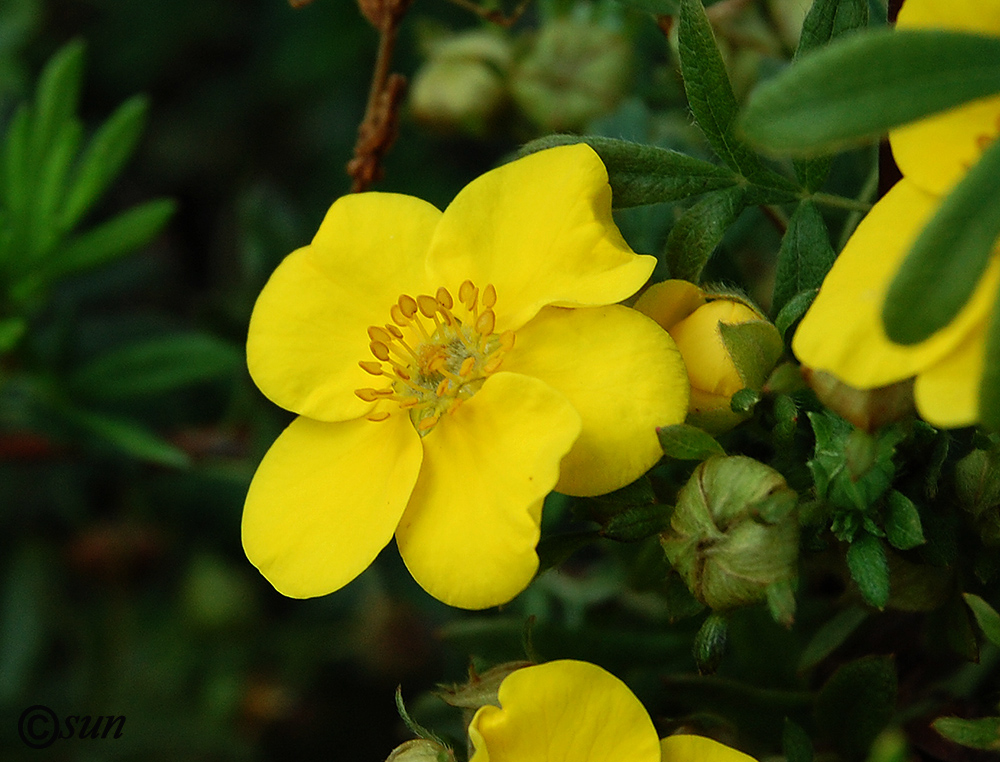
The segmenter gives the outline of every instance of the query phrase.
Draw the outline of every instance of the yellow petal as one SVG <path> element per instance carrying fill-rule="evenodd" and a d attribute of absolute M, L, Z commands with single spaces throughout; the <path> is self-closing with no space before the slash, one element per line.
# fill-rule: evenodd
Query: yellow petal
<path fill-rule="evenodd" d="M 662 739 L 661 746 L 662 762 L 755 762 L 754 758 L 744 753 L 727 746 L 712 739 L 696 735 L 678 734 Z"/>
<path fill-rule="evenodd" d="M 555 759 L 570 762 L 660 762 L 660 749 L 655 728 L 644 707 L 624 683 L 596 665 L 577 661 L 564 660 L 528 667 L 515 671 L 504 680 L 499 689 L 500 708 L 488 704 L 478 710 L 469 727 L 469 735 L 475 750 L 469 762 L 550 762 Z"/>
<path fill-rule="evenodd" d="M 652 285 L 635 301 L 634 308 L 651 318 L 666 330 L 670 330 L 674 325 L 687 317 L 706 302 L 705 294 L 694 284 L 687 281 L 673 279 Z"/>
<path fill-rule="evenodd" d="M 445 418 L 423 439 L 424 459 L 420 475 L 396 534 L 399 551 L 415 580 L 436 599 L 460 608 L 481 609 L 507 602 L 523 590 L 534 576 L 538 563 L 536 552 L 542 503 L 557 481 L 560 461 L 580 432 L 579 416 L 561 394 L 536 379 L 501 372 L 489 377 L 478 393 Z"/>
<path fill-rule="evenodd" d="M 401 293 L 434 292 L 426 277 L 425 263 L 427 246 L 441 213 L 425 201 L 402 195 L 375 193 L 346 196 L 333 203 L 311 245 L 291 253 L 276 269 L 259 296 L 251 318 L 247 344 L 248 365 L 254 381 L 269 399 L 289 410 L 324 421 L 346 420 L 363 415 L 372 407 L 352 394 L 355 389 L 373 386 L 373 378 L 357 366 L 360 360 L 373 360 L 366 328 L 390 321 L 389 310 Z"/>
<path fill-rule="evenodd" d="M 446 285 L 455 286 L 469 278 L 480 288 L 491 282 L 497 290 L 497 331 L 516 329 L 532 318 L 542 306 L 557 303 L 571 305 L 609 304 L 623 300 L 643 285 L 655 266 L 655 258 L 633 254 L 611 217 L 611 193 L 605 167 L 591 148 L 581 144 L 540 151 L 486 173 L 464 188 L 446 210 L 432 242 L 428 266 Z"/>
<path fill-rule="evenodd" d="M 972 425 L 979 420 L 979 388 L 982 375 L 985 350 L 986 323 L 976 328 L 957 349 L 918 375 L 914 387 L 914 395 L 918 411 L 923 418 L 933 425 L 944 428 L 952 428 Z"/>
<path fill-rule="evenodd" d="M 583 429 L 571 452 L 564 458 L 557 490 L 574 495 L 602 495 L 627 484 L 644 474 L 663 454 L 656 435 L 656 427 L 682 423 L 688 410 L 689 385 L 683 361 L 670 335 L 642 313 L 617 305 L 574 309 L 547 307 L 517 333 L 514 347 L 504 359 L 504 369 L 541 379 L 567 397 L 582 417 Z"/>
<path fill-rule="evenodd" d="M 982 151 L 982 138 L 994 139 L 1000 129 L 1000 97 L 994 96 L 970 103 L 892 131 L 890 137 L 894 156 L 904 175 L 930 193 L 944 194 L 978 159 Z M 896 27 L 900 29 L 945 29 L 998 36 L 1000 32 L 1000 0 L 906 0 L 899 14 Z"/>
<path fill-rule="evenodd" d="M 364 570 L 391 539 L 416 480 L 421 461 L 421 441 L 406 416 L 394 416 L 378 424 L 363 419 L 329 424 L 300 416 L 279 436 L 259 465 L 248 492 L 242 520 L 243 546 L 249 559 L 281 594 L 301 598 L 326 594 L 344 586 Z"/>
<path fill-rule="evenodd" d="M 935 364 L 961 344 L 975 327 L 984 321 L 992 305 L 1000 276 L 1000 262 L 995 256 L 969 301 L 950 324 L 919 344 L 905 346 L 891 343 L 886 336 L 881 320 L 881 310 L 889 284 L 916 237 L 938 204 L 936 198 L 925 193 L 904 178 L 876 204 L 859 226 L 827 276 L 816 300 L 802 321 L 793 339 L 792 348 L 802 365 L 830 373 L 849 385 L 861 389 L 879 387 L 917 375 Z"/>

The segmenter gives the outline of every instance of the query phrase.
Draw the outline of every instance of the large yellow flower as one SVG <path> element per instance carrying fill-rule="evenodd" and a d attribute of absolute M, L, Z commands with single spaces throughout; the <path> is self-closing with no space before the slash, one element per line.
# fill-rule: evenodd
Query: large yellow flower
<path fill-rule="evenodd" d="M 574 495 L 602 494 L 636 479 L 661 457 L 654 427 L 683 421 L 689 392 L 682 360 L 669 336 L 642 314 L 615 304 L 637 290 L 649 276 L 655 261 L 631 252 L 612 220 L 606 169 L 592 150 L 580 144 L 537 153 L 488 173 L 465 187 L 443 213 L 417 198 L 383 193 L 351 195 L 334 202 L 311 244 L 290 254 L 275 271 L 258 299 L 250 323 L 247 352 L 252 378 L 272 401 L 299 414 L 266 454 L 250 486 L 243 517 L 243 544 L 249 558 L 281 593 L 295 597 L 317 596 L 341 588 L 365 569 L 393 536 L 410 573 L 432 596 L 457 607 L 482 608 L 506 602 L 523 590 L 536 572 L 541 502 L 552 488 Z"/>
<path fill-rule="evenodd" d="M 470 762 L 552 762 L 557 759 L 583 762 L 754 762 L 753 758 L 711 739 L 692 735 L 676 735 L 660 740 L 646 709 L 625 684 L 602 668 L 586 662 L 563 660 L 517 669 L 501 682 L 498 697 L 500 706 L 487 705 L 476 711 L 468 730 L 474 749 Z"/>
<path fill-rule="evenodd" d="M 880 317 L 888 288 L 908 251 L 947 194 L 977 160 L 985 147 L 1000 133 L 1000 97 L 987 97 L 891 131 L 889 139 L 903 178 L 872 208 L 845 246 L 794 337 L 792 349 L 804 365 L 831 373 L 850 386 L 868 390 L 916 376 L 914 394 L 918 411 L 928 422 L 945 428 L 974 424 L 979 418 L 979 386 L 982 373 L 986 324 L 1000 284 L 1000 260 L 996 251 L 971 298 L 952 322 L 920 343 L 903 346 L 888 340 Z M 906 0 L 897 21 L 898 28 L 939 28 L 1000 36 L 1000 0 Z"/>

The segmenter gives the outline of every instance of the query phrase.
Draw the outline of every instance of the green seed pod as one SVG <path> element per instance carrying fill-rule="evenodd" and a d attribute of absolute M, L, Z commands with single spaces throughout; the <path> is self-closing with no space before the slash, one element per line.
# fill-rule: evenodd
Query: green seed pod
<path fill-rule="evenodd" d="M 699 601 L 715 610 L 724 610 L 766 600 L 768 587 L 776 583 L 791 581 L 796 577 L 800 530 L 794 511 L 798 497 L 777 471 L 746 456 L 712 457 L 700 465 L 680 492 L 669 527 L 661 536 L 661 543 L 669 560 Z"/>

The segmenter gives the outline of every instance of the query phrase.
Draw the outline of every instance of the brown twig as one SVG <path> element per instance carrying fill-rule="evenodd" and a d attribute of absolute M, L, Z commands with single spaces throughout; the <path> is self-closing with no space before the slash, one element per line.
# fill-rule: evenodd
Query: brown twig
<path fill-rule="evenodd" d="M 391 72 L 393 55 L 398 35 L 399 25 L 412 0 L 360 0 L 359 5 L 363 13 L 380 32 L 379 47 L 364 118 L 359 126 L 353 157 L 347 164 L 347 173 L 352 179 L 351 192 L 363 192 L 383 176 L 381 161 L 391 147 L 397 135 L 399 108 L 406 89 L 406 78 Z"/>
<path fill-rule="evenodd" d="M 466 10 L 470 11 L 482 19 L 489 22 L 505 28 L 508 28 L 518 21 L 532 1 L 530 0 L 522 0 L 510 15 L 505 15 L 502 11 L 485 9 L 471 0 L 451 0 L 452 3 Z"/>

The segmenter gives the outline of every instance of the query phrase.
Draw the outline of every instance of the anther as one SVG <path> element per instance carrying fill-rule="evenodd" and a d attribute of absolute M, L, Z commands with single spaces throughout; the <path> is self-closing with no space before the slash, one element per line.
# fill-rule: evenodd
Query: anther
<path fill-rule="evenodd" d="M 438 310 L 438 303 L 434 298 L 427 295 L 418 295 L 417 300 L 417 304 L 421 314 L 428 318 L 433 318 L 436 314 Z"/>
<path fill-rule="evenodd" d="M 372 353 L 378 360 L 384 361 L 388 361 L 390 355 L 388 346 L 386 344 L 379 341 L 372 341 L 369 346 Z"/>
<path fill-rule="evenodd" d="M 475 367 L 476 362 L 475 358 L 470 356 L 465 359 L 460 367 L 458 375 L 463 378 L 467 377 L 471 374 Z"/>
<path fill-rule="evenodd" d="M 418 307 L 416 300 L 409 296 L 404 294 L 399 297 L 398 301 L 398 305 L 402 314 L 408 319 L 412 319 L 416 314 Z"/>
<path fill-rule="evenodd" d="M 390 315 L 392 319 L 397 325 L 405 327 L 405 326 L 409 325 L 409 321 L 400 306 L 397 304 L 390 307 Z"/>
<path fill-rule="evenodd" d="M 482 292 L 482 304 L 484 308 L 488 310 L 493 308 L 496 304 L 497 296 L 496 289 L 492 284 L 488 284 Z"/>
<path fill-rule="evenodd" d="M 368 329 L 368 334 L 371 340 L 381 342 L 387 345 L 392 343 L 393 337 L 389 332 L 382 328 L 377 326 L 370 326 Z"/>
<path fill-rule="evenodd" d="M 459 292 L 459 298 L 461 302 L 471 309 L 469 305 L 470 300 L 474 298 L 476 288 L 471 280 L 466 280 L 460 285 Z"/>
<path fill-rule="evenodd" d="M 387 412 L 375 412 L 377 413 L 372 413 L 366 416 L 367 420 L 374 422 L 380 422 L 384 421 L 389 418 L 390 414 Z"/>
<path fill-rule="evenodd" d="M 438 385 L 435 391 L 436 396 L 441 397 L 445 396 L 447 392 L 448 386 L 450 382 L 448 378 L 444 378 Z"/>
<path fill-rule="evenodd" d="M 499 348 L 505 351 L 509 351 L 514 346 L 515 340 L 515 335 L 513 331 L 509 330 L 502 333 L 499 338 Z"/>
<path fill-rule="evenodd" d="M 417 426 L 418 431 L 428 431 L 436 425 L 440 417 L 432 415 L 421 419 Z"/>
<path fill-rule="evenodd" d="M 453 306 L 453 298 L 447 289 L 443 287 L 439 287 L 436 292 L 436 299 L 438 303 L 446 309 L 451 309 Z"/>
<path fill-rule="evenodd" d="M 499 355 L 493 355 L 486 363 L 483 368 L 484 375 L 489 375 L 495 372 L 500 366 L 503 360 L 503 357 Z"/>
<path fill-rule="evenodd" d="M 495 313 L 491 310 L 487 310 L 480 315 L 476 321 L 475 325 L 475 329 L 480 335 L 487 336 L 493 333 L 495 326 Z"/>
<path fill-rule="evenodd" d="M 362 400 L 366 402 L 373 402 L 377 400 L 380 395 L 378 391 L 373 388 L 363 388 L 359 389 L 356 389 L 354 393 Z"/>
<path fill-rule="evenodd" d="M 383 375 L 383 371 L 380 363 L 369 361 L 360 361 L 359 366 L 366 372 L 372 375 L 377 376 Z"/>
<path fill-rule="evenodd" d="M 398 327 L 392 324 L 387 323 L 385 326 L 386 331 L 395 339 L 400 340 L 403 338 L 403 334 Z"/>

